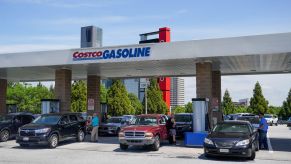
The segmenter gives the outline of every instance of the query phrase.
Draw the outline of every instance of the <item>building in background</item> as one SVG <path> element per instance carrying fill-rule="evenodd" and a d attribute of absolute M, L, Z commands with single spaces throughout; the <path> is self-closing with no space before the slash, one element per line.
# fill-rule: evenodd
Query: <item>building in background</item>
<path fill-rule="evenodd" d="M 243 99 L 241 99 L 237 102 L 233 102 L 233 103 L 237 108 L 239 106 L 244 107 L 248 107 L 249 105 L 249 99 L 247 98 Z"/>
<path fill-rule="evenodd" d="M 144 78 L 133 78 L 131 79 L 121 79 L 121 82 L 125 85 L 126 89 L 129 92 L 127 93 L 132 93 L 138 97 L 141 102 L 143 101 L 144 97 L 144 89 L 140 88 L 140 80 Z M 104 85 L 106 89 L 108 89 L 112 86 L 113 80 L 109 79 L 103 79 L 105 80 L 101 80 L 102 85 Z"/>
<path fill-rule="evenodd" d="M 184 83 L 184 79 L 182 78 L 176 77 L 172 77 L 171 80 L 171 107 L 172 109 L 176 107 L 177 106 L 183 106 L 185 103 L 185 98 Z"/>
<path fill-rule="evenodd" d="M 138 78 L 134 78 L 136 79 L 123 79 L 122 81 L 126 88 L 128 93 L 132 93 L 138 97 L 139 98 L 140 87 L 139 89 L 140 84 L 138 83 L 140 83 L 140 79 Z"/>

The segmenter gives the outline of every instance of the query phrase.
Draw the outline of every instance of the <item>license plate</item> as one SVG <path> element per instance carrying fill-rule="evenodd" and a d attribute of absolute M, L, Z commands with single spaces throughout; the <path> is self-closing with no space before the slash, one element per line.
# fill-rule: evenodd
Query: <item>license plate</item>
<path fill-rule="evenodd" d="M 29 141 L 29 138 L 27 137 L 23 137 L 23 141 Z"/>
<path fill-rule="evenodd" d="M 225 153 L 229 153 L 229 149 L 219 149 L 219 152 Z"/>

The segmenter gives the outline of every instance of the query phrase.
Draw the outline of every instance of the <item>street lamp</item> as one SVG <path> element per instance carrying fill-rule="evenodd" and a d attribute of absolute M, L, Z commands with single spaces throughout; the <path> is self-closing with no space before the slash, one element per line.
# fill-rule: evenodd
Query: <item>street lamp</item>
<path fill-rule="evenodd" d="M 145 98 L 145 114 L 147 114 L 147 87 L 149 86 L 150 82 L 148 78 L 144 78 L 140 80 L 140 88 L 144 88 L 144 90 L 145 96 L 144 94 Z"/>

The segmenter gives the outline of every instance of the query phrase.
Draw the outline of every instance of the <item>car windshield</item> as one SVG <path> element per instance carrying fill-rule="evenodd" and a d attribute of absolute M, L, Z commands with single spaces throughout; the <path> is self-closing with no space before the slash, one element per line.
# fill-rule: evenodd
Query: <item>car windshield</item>
<path fill-rule="evenodd" d="M 83 120 L 86 120 L 88 116 L 87 113 L 81 113 L 80 118 L 81 116 Z"/>
<path fill-rule="evenodd" d="M 175 115 L 174 117 L 176 122 L 191 122 L 192 121 L 191 116 L 192 115 Z"/>
<path fill-rule="evenodd" d="M 217 124 L 213 130 L 214 132 L 223 133 L 250 133 L 248 125 L 242 124 L 233 124 L 225 123 L 223 124 Z"/>
<path fill-rule="evenodd" d="M 137 118 L 135 122 L 136 125 L 157 125 L 157 118 L 153 117 L 137 117 Z"/>
<path fill-rule="evenodd" d="M 259 124 L 260 122 L 259 117 L 238 117 L 237 120 L 249 121 L 251 124 Z"/>
<path fill-rule="evenodd" d="M 239 118 L 239 115 L 233 114 L 231 115 L 227 115 L 226 118 L 227 116 L 227 120 L 236 120 L 237 118 L 238 116 Z"/>
<path fill-rule="evenodd" d="M 113 117 L 109 119 L 108 118 L 107 123 L 121 123 L 122 119 L 123 118 L 115 118 Z"/>
<path fill-rule="evenodd" d="M 270 115 L 264 115 L 264 118 L 272 118 L 272 116 Z"/>
<path fill-rule="evenodd" d="M 3 123 L 7 123 L 12 122 L 12 116 L 8 115 L 4 116 L 0 116 L 0 122 Z"/>
<path fill-rule="evenodd" d="M 132 117 L 130 116 L 123 116 L 123 120 L 124 120 L 128 121 L 132 119 Z"/>
<path fill-rule="evenodd" d="M 37 119 L 32 122 L 36 124 L 41 124 L 54 125 L 58 123 L 61 117 L 62 116 L 54 115 L 43 115 L 37 118 Z"/>

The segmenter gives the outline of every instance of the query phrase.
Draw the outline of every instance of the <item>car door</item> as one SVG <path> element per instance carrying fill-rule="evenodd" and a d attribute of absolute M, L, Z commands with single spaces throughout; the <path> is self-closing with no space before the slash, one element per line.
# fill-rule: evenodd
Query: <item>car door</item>
<path fill-rule="evenodd" d="M 22 118 L 22 124 L 25 125 L 31 123 L 33 121 L 33 117 L 29 115 L 23 115 Z"/>
<path fill-rule="evenodd" d="M 166 120 L 165 116 L 162 116 L 158 119 L 161 119 L 159 121 L 159 125 L 161 133 L 161 139 L 166 140 L 168 138 L 166 124 Z"/>
<path fill-rule="evenodd" d="M 70 124 L 69 120 L 68 115 L 66 115 L 62 116 L 62 117 L 59 124 L 59 132 L 61 139 L 67 139 L 65 138 L 69 137 L 70 131 Z"/>
<path fill-rule="evenodd" d="M 257 131 L 250 123 L 249 128 L 251 133 L 251 137 L 250 135 L 252 143 L 254 143 L 255 146 L 259 146 L 257 145 L 258 143 L 259 136 Z"/>
<path fill-rule="evenodd" d="M 14 117 L 12 123 L 12 125 L 10 129 L 12 135 L 15 135 L 17 132 L 19 127 L 21 127 L 23 125 L 22 120 L 22 116 L 20 115 L 18 115 Z"/>
<path fill-rule="evenodd" d="M 69 114 L 70 125 L 69 129 L 70 127 L 70 132 L 69 136 L 73 137 L 71 136 L 76 136 L 79 129 L 80 128 L 77 116 L 72 114 L 70 116 Z"/>

